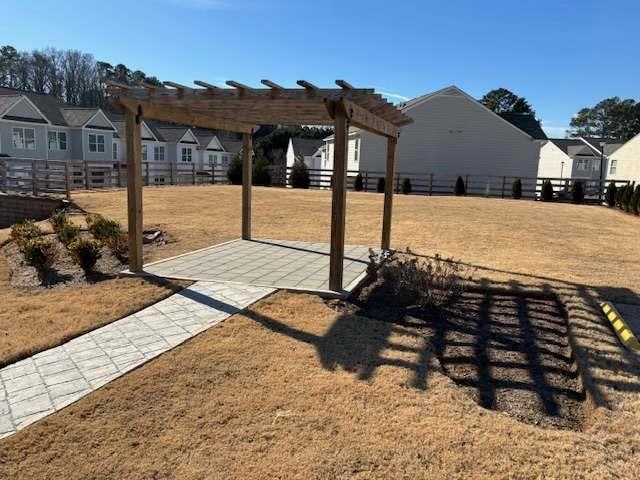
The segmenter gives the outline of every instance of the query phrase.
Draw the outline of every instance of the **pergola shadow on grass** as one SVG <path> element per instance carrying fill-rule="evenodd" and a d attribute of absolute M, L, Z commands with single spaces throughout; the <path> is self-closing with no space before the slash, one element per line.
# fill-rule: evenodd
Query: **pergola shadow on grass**
<path fill-rule="evenodd" d="M 340 291 L 343 286 L 348 130 L 351 125 L 387 138 L 386 177 L 381 247 L 384 251 L 389 248 L 396 146 L 401 127 L 413 122 L 411 118 L 404 114 L 372 89 L 355 88 L 343 80 L 336 80 L 339 89 L 323 89 L 303 80 L 297 82 L 301 88 L 291 89 L 283 87 L 269 80 L 261 80 L 265 88 L 253 88 L 234 81 L 225 82 L 232 88 L 220 88 L 202 81 L 194 81 L 200 88 L 192 88 L 172 82 L 164 82 L 165 88 L 145 84 L 133 87 L 115 82 L 108 82 L 108 93 L 111 103 L 125 112 L 127 155 L 128 227 L 130 254 L 130 271 L 142 273 L 142 181 L 140 123 L 143 117 L 201 127 L 243 133 L 242 218 L 242 239 L 251 240 L 252 131 L 256 126 L 265 124 L 318 125 L 334 125 L 335 131 L 334 166 L 332 198 L 329 282 L 329 290 Z"/>

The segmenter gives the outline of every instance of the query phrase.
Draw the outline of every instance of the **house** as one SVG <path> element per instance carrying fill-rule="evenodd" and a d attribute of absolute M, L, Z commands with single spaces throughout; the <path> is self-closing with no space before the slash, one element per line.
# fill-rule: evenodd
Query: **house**
<path fill-rule="evenodd" d="M 598 181 L 603 177 L 601 173 L 601 163 L 604 161 L 606 167 L 608 157 L 616 151 L 623 144 L 612 140 L 603 141 L 599 139 L 576 137 L 577 138 L 551 139 L 545 141 L 541 149 L 538 176 L 544 178 L 571 178 Z"/>
<path fill-rule="evenodd" d="M 452 86 L 414 99 L 400 105 L 401 111 L 414 119 L 413 123 L 402 128 L 396 151 L 396 172 L 420 174 L 432 173 L 437 176 L 448 177 L 467 175 L 526 177 L 536 177 L 541 144 L 546 137 L 537 120 L 532 115 L 518 114 L 496 114 L 456 86 Z M 348 169 L 375 172 L 384 172 L 386 168 L 386 142 L 383 138 L 358 129 L 351 129 L 349 136 L 349 160 Z M 332 168 L 333 138 L 327 137 L 323 158 L 323 168 Z"/>
<path fill-rule="evenodd" d="M 290 137 L 286 153 L 286 165 L 288 168 L 293 166 L 293 165 L 296 160 L 304 162 L 309 169 L 321 169 L 323 139 L 314 139 Z"/>
<path fill-rule="evenodd" d="M 113 140 L 116 128 L 100 108 L 82 108 L 71 106 L 49 95 L 0 87 L 0 153 L 11 157 L 46 160 L 70 160 L 111 161 Z"/>
<path fill-rule="evenodd" d="M 232 138 L 229 139 L 220 132 L 200 128 L 193 130 L 200 144 L 200 169 L 207 171 L 214 169 L 227 169 L 231 160 L 240 150 L 242 142 Z M 227 150 L 227 147 L 232 149 L 233 151 Z"/>
<path fill-rule="evenodd" d="M 608 167 L 606 175 L 607 180 L 630 180 L 640 184 L 640 134 L 638 134 L 607 155 Z"/>

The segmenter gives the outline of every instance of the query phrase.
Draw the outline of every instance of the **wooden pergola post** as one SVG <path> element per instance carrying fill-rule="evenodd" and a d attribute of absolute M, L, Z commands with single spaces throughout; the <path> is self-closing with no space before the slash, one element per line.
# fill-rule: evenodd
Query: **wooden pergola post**
<path fill-rule="evenodd" d="M 394 190 L 393 185 L 395 174 L 395 153 L 397 142 L 397 137 L 387 137 L 386 167 L 385 190 L 384 202 L 383 219 L 381 246 L 382 250 L 389 250 L 390 244 L 393 197 Z"/>
<path fill-rule="evenodd" d="M 141 111 L 135 113 L 127 108 L 125 114 L 127 157 L 127 201 L 128 223 L 129 257 L 129 269 L 133 272 L 141 272 L 143 264 L 142 247 L 142 226 L 143 222 L 142 195 L 142 174 L 140 124 L 141 120 Z"/>
<path fill-rule="evenodd" d="M 252 172 L 252 133 L 243 133 L 242 162 L 242 239 L 247 240 L 251 240 L 251 206 Z"/>
<path fill-rule="evenodd" d="M 348 123 L 346 115 L 341 106 L 336 107 L 334 117 L 335 134 L 334 147 L 334 161 L 332 195 L 332 210 L 330 250 L 329 289 L 335 291 L 342 291 L 345 230 L 346 208 L 346 188 L 348 141 Z"/>

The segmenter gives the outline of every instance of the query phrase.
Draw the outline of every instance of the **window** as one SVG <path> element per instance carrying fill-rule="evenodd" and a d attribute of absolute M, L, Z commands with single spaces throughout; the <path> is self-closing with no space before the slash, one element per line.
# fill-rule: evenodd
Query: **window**
<path fill-rule="evenodd" d="M 354 162 L 358 162 L 359 160 L 359 149 L 360 139 L 358 138 L 356 138 L 354 144 Z"/>
<path fill-rule="evenodd" d="M 223 156 L 221 160 L 223 168 L 228 166 L 228 156 Z"/>
<path fill-rule="evenodd" d="M 13 147 L 17 149 L 36 150 L 35 139 L 35 131 L 33 128 L 13 127 Z"/>
<path fill-rule="evenodd" d="M 181 151 L 181 158 L 182 162 L 192 162 L 192 149 L 188 147 L 183 147 Z"/>
<path fill-rule="evenodd" d="M 209 154 L 208 156 L 209 164 L 210 166 L 214 166 L 216 162 L 215 163 L 215 158 L 213 154 Z"/>
<path fill-rule="evenodd" d="M 165 147 L 163 146 L 155 146 L 154 149 L 154 157 L 156 161 L 164 161 L 165 159 Z"/>
<path fill-rule="evenodd" d="M 105 150 L 105 139 L 104 135 L 100 134 L 89 134 L 89 152 L 96 152 L 103 153 Z"/>
<path fill-rule="evenodd" d="M 117 160 L 118 158 L 117 146 L 118 146 L 116 142 L 113 142 L 112 147 L 112 154 L 113 160 Z"/>
<path fill-rule="evenodd" d="M 610 165 L 610 169 L 609 173 L 612 174 L 616 174 L 617 170 L 617 160 L 613 159 L 612 158 Z"/>
<path fill-rule="evenodd" d="M 143 144 L 141 149 L 141 153 L 142 161 L 147 161 L 148 157 L 148 146 L 145 144 Z"/>
<path fill-rule="evenodd" d="M 59 150 L 67 150 L 67 136 L 66 132 L 52 131 L 48 131 L 48 148 L 50 151 Z"/>
<path fill-rule="evenodd" d="M 587 168 L 587 160 L 583 159 L 577 159 L 576 168 L 579 170 L 586 170 Z"/>

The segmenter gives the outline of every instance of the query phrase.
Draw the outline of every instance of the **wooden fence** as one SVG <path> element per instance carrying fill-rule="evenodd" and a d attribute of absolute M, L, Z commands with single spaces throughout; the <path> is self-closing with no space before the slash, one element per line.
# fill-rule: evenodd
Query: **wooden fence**
<path fill-rule="evenodd" d="M 42 160 L 18 158 L 0 158 L 0 191 L 28 193 L 32 195 L 60 195 L 69 198 L 73 189 L 98 189 L 127 187 L 127 164 L 119 162 L 109 162 Z M 481 175 L 460 175 L 465 185 L 466 195 L 499 198 L 511 198 L 514 180 L 520 179 L 522 186 L 522 199 L 536 199 L 540 197 L 543 182 L 548 179 L 553 184 L 556 200 L 569 200 L 572 182 L 581 181 L 585 187 L 585 201 L 599 204 L 604 197 L 609 181 L 584 179 L 525 177 Z M 169 162 L 150 161 L 141 163 L 144 186 L 228 184 L 227 168 L 217 166 L 201 168 L 193 164 L 176 164 Z M 411 195 L 453 195 L 458 175 L 445 175 L 434 173 L 414 173 L 398 172 L 394 178 L 394 192 L 401 193 L 406 178 L 411 182 Z M 362 190 L 366 192 L 376 192 L 380 179 L 386 177 L 383 171 L 347 171 L 347 188 L 354 191 L 357 175 L 362 175 Z M 310 188 L 331 189 L 332 170 L 309 169 Z M 270 170 L 273 186 L 283 187 L 287 186 L 291 168 L 272 166 Z M 618 186 L 629 184 L 629 180 L 615 180 Z"/>

